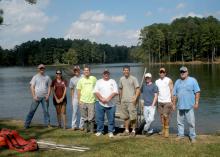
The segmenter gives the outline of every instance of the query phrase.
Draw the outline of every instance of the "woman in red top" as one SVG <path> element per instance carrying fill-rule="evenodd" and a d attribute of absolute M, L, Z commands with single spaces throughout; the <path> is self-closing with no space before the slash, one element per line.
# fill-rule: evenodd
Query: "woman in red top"
<path fill-rule="evenodd" d="M 62 72 L 59 70 L 57 70 L 56 73 L 56 78 L 52 81 L 52 85 L 51 85 L 53 93 L 53 102 L 56 108 L 58 123 L 58 124 L 61 129 L 61 117 L 63 121 L 63 127 L 65 130 L 66 126 L 66 103 L 67 105 L 66 92 L 67 83 L 62 77 Z"/>

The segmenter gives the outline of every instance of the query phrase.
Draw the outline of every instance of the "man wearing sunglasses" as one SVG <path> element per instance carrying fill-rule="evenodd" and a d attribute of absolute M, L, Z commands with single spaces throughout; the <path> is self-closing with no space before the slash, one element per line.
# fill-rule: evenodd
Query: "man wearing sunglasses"
<path fill-rule="evenodd" d="M 157 86 L 159 91 L 158 98 L 158 111 L 160 114 L 160 116 L 162 127 L 161 135 L 165 137 L 169 137 L 169 121 L 171 112 L 173 108 L 172 106 L 173 84 L 172 80 L 168 77 L 166 75 L 166 71 L 164 67 L 160 68 L 159 73 L 160 78 L 155 82 Z"/>
<path fill-rule="evenodd" d="M 189 125 L 189 134 L 190 140 L 192 143 L 196 143 L 195 137 L 196 139 L 195 126 L 195 122 L 194 109 L 198 109 L 199 105 L 200 92 L 200 88 L 196 79 L 192 77 L 190 77 L 188 71 L 187 67 L 181 67 L 180 70 L 180 79 L 178 79 L 175 83 L 173 92 L 174 98 L 174 105 L 176 105 L 176 99 L 177 101 L 177 118 L 178 132 L 178 136 L 175 140 L 180 140 L 184 138 L 184 119 L 185 121 L 185 118 Z"/>
<path fill-rule="evenodd" d="M 27 116 L 25 121 L 24 128 L 29 128 L 30 124 L 35 113 L 40 103 L 41 103 L 43 110 L 44 118 L 44 122 L 45 126 L 50 127 L 49 110 L 48 112 L 49 102 L 49 98 L 51 91 L 51 84 L 52 82 L 49 76 L 47 75 L 45 75 L 45 66 L 42 64 L 41 63 L 38 67 L 38 73 L 34 76 L 30 82 L 31 87 L 31 92 L 33 99 L 33 101 L 31 105 L 30 110 Z"/>

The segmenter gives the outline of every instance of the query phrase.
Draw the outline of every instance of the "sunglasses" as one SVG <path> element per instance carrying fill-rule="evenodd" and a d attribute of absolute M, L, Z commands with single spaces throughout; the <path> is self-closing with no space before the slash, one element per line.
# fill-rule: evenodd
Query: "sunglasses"
<path fill-rule="evenodd" d="M 45 70 L 45 68 L 40 68 L 40 70 Z"/>
<path fill-rule="evenodd" d="M 56 73 L 57 75 L 61 75 L 61 73 Z"/>
<path fill-rule="evenodd" d="M 158 73 L 165 73 L 165 71 L 161 71 Z"/>
<path fill-rule="evenodd" d="M 181 75 L 183 73 L 186 73 L 186 71 L 180 71 Z"/>

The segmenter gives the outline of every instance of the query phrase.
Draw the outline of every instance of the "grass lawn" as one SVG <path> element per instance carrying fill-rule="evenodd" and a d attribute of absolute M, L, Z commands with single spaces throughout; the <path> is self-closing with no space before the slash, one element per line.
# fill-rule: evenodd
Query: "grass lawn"
<path fill-rule="evenodd" d="M 216 135 L 199 135 L 197 139 L 197 143 L 191 144 L 186 137 L 183 141 L 175 142 L 175 135 L 171 135 L 168 139 L 163 138 L 158 135 L 154 135 L 149 137 L 138 135 L 135 137 L 126 137 L 116 136 L 115 138 L 111 139 L 106 135 L 97 138 L 94 134 L 87 134 L 80 131 L 76 131 L 66 130 L 55 128 L 45 128 L 39 125 L 33 125 L 30 129 L 24 130 L 23 128 L 23 124 L 21 121 L 9 120 L 0 120 L 0 128 L 4 128 L 15 129 L 19 131 L 21 135 L 25 138 L 35 137 L 39 140 L 44 140 L 51 141 L 61 144 L 85 146 L 89 147 L 91 150 L 84 152 L 67 151 L 59 150 L 39 150 L 35 152 L 19 153 L 15 151 L 4 148 L 0 148 L 0 157 L 8 156 L 13 157 L 19 156 L 30 157 L 64 157 L 68 156 L 75 157 L 121 157 L 146 157 L 150 156 L 161 157 L 191 156 L 202 157 L 210 156 L 211 157 L 220 156 L 220 136 Z"/>

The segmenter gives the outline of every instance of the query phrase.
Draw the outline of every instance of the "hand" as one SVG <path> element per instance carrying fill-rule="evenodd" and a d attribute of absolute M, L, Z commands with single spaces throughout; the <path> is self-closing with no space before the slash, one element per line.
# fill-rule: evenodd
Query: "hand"
<path fill-rule="evenodd" d="M 80 100 L 79 103 L 79 105 L 82 105 L 83 104 Z"/>
<path fill-rule="evenodd" d="M 198 109 L 199 105 L 197 102 L 195 105 L 194 103 L 194 109 Z"/>
<path fill-rule="evenodd" d="M 132 98 L 132 102 L 135 106 L 136 104 L 136 102 L 137 98 L 138 97 L 134 96 Z"/>
<path fill-rule="evenodd" d="M 172 110 L 175 111 L 176 109 L 176 107 L 173 103 L 172 108 Z"/>
<path fill-rule="evenodd" d="M 49 98 L 49 95 L 48 94 L 45 96 L 46 102 Z"/>
<path fill-rule="evenodd" d="M 38 97 L 36 96 L 35 96 L 32 98 L 36 101 L 38 101 Z"/>

